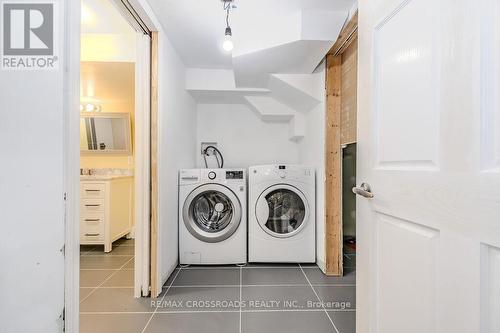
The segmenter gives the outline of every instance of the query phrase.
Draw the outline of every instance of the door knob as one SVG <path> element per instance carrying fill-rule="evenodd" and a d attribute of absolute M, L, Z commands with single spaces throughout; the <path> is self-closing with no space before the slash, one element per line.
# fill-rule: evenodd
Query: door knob
<path fill-rule="evenodd" d="M 371 191 L 370 185 L 367 183 L 362 183 L 361 186 L 352 188 L 353 193 L 362 196 L 366 198 L 370 198 L 370 199 L 374 197 L 373 193 Z"/>

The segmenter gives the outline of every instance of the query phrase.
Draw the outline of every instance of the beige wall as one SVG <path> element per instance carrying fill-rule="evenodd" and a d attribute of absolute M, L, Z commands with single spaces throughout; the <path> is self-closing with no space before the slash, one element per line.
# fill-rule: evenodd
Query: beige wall
<path fill-rule="evenodd" d="M 135 64 L 132 62 L 91 62 L 83 61 L 81 64 L 81 99 L 82 103 L 93 103 L 100 104 L 102 108 L 102 112 L 125 112 L 131 114 L 132 142 L 134 133 L 135 89 Z M 81 160 L 80 164 L 81 168 L 133 168 L 134 164 L 134 148 L 132 144 L 132 156 L 100 155 L 81 155 Z"/>

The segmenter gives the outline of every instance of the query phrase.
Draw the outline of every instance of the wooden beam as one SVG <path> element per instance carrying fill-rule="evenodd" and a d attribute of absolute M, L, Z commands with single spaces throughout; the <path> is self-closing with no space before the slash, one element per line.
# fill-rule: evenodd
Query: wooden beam
<path fill-rule="evenodd" d="M 151 39 L 151 229 L 150 249 L 151 283 L 151 297 L 157 297 L 161 292 L 161 287 L 159 282 L 158 269 L 158 157 L 158 72 L 158 32 L 152 32 Z"/>
<path fill-rule="evenodd" d="M 342 77 L 341 100 L 342 105 L 341 118 L 341 145 L 355 143 L 357 140 L 357 64 L 358 54 L 357 37 L 352 40 L 349 46 L 345 48 L 341 54 L 342 60 Z"/>
<path fill-rule="evenodd" d="M 358 12 L 356 12 L 343 28 L 340 33 L 338 39 L 328 53 L 330 55 L 337 55 L 343 52 L 349 45 L 357 36 L 358 18 Z"/>
<path fill-rule="evenodd" d="M 325 210 L 325 229 L 326 271 L 327 275 L 341 276 L 343 272 L 342 212 L 342 173 L 341 123 L 341 113 L 342 59 L 340 55 L 327 55 L 326 64 L 326 101 L 327 105 L 326 120 L 326 138 L 325 167 L 326 171 L 325 198 L 326 205 Z"/>

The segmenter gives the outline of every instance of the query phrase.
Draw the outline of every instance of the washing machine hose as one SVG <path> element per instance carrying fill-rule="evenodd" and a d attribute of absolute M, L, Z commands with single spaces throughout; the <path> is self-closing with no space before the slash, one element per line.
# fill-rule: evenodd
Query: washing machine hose
<path fill-rule="evenodd" d="M 223 156 L 219 150 L 216 147 L 212 146 L 207 146 L 204 150 L 203 155 L 206 168 L 208 168 L 208 164 L 206 158 L 208 156 L 208 151 L 209 149 L 213 149 L 215 158 L 217 162 L 218 168 L 223 168 L 224 164 L 224 160 Z M 220 157 L 220 162 L 219 159 L 218 154 Z"/>

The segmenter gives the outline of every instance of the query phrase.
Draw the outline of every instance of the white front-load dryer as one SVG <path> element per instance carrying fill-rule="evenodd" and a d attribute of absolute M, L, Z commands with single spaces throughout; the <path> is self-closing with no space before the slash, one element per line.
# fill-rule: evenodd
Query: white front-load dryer
<path fill-rule="evenodd" d="M 278 262 L 311 263 L 316 261 L 315 192 L 315 173 L 313 168 L 305 166 L 291 165 L 266 165 L 249 167 L 249 239 L 249 262 Z"/>
<path fill-rule="evenodd" d="M 180 264 L 205 265 L 230 264 L 237 264 L 246 263 L 247 259 L 246 250 L 247 246 L 247 196 L 246 171 L 242 169 L 191 169 L 179 171 L 179 258 Z"/>

